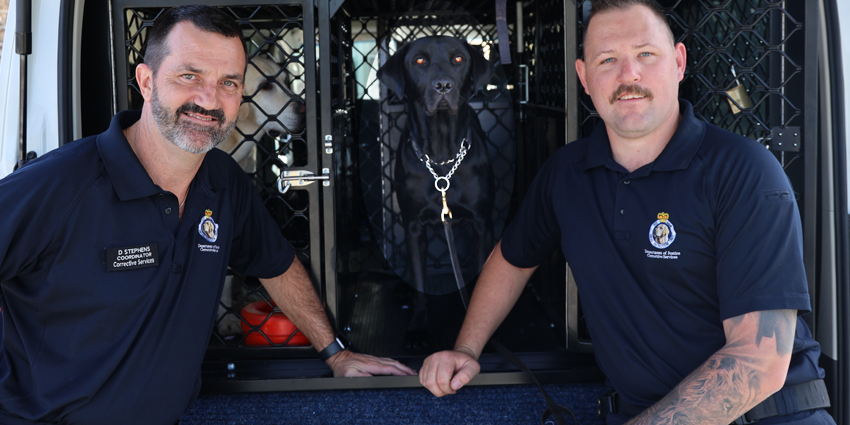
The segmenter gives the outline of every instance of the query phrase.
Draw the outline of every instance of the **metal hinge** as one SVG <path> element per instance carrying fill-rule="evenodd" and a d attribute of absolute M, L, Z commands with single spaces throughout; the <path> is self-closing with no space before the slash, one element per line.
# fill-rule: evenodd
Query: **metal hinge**
<path fill-rule="evenodd" d="M 329 169 L 325 167 L 322 171 L 322 175 L 317 175 L 313 172 L 308 170 L 284 170 L 277 182 L 277 188 L 280 193 L 284 194 L 292 187 L 301 187 L 309 185 L 317 181 L 322 181 L 323 186 L 330 186 L 329 173 Z"/>
<path fill-rule="evenodd" d="M 524 104 L 528 103 L 529 99 L 529 70 L 527 65 L 521 64 L 523 65 L 519 65 L 520 74 L 519 75 L 519 93 L 520 97 L 519 102 L 520 104 Z"/>
<path fill-rule="evenodd" d="M 333 154 L 333 136 L 331 135 L 325 135 L 324 139 L 325 153 L 328 154 Z"/>
<path fill-rule="evenodd" d="M 770 136 L 758 139 L 760 143 L 768 143 L 767 147 L 772 151 L 783 152 L 800 152 L 801 148 L 801 132 L 799 126 L 789 126 L 787 127 L 772 127 Z"/>
<path fill-rule="evenodd" d="M 529 100 L 529 70 L 527 65 L 521 64 L 519 67 L 519 77 L 518 88 L 519 98 L 518 119 L 521 123 L 525 121 L 525 116 L 523 106 L 527 104 Z"/>

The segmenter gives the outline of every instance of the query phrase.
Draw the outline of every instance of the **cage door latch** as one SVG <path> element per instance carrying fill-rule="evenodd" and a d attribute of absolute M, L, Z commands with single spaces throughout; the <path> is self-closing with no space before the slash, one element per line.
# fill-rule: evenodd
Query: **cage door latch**
<path fill-rule="evenodd" d="M 277 182 L 277 188 L 280 193 L 284 194 L 292 187 L 302 187 L 307 186 L 317 181 L 322 181 L 323 186 L 330 186 L 329 173 L 329 168 L 322 168 L 322 175 L 317 175 L 313 172 L 308 170 L 284 170 Z"/>

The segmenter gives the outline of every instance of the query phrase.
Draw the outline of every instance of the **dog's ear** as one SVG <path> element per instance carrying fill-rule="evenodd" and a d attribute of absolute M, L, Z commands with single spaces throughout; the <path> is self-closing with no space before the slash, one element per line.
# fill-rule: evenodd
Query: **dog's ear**
<path fill-rule="evenodd" d="M 491 78 L 495 71 L 494 67 L 484 56 L 481 50 L 480 46 L 474 46 L 467 43 L 466 46 L 471 58 L 471 64 L 469 73 L 472 79 L 472 90 L 471 94 L 474 95 L 478 90 L 482 89 Z"/>
<path fill-rule="evenodd" d="M 401 99 L 403 98 L 405 89 L 404 64 L 405 57 L 410 44 L 407 44 L 397 50 L 377 72 L 377 78 Z"/>

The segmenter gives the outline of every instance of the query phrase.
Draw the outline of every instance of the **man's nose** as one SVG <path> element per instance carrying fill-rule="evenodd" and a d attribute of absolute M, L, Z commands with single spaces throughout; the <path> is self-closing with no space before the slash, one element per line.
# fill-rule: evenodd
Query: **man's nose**
<path fill-rule="evenodd" d="M 220 107 L 219 88 L 217 84 L 213 83 L 205 83 L 198 86 L 193 100 L 197 105 L 209 110 L 217 109 Z"/>
<path fill-rule="evenodd" d="M 452 90 L 453 86 L 453 81 L 446 79 L 438 79 L 433 81 L 432 85 L 434 90 L 441 94 L 446 94 Z"/>
<path fill-rule="evenodd" d="M 639 64 L 632 58 L 626 58 L 620 61 L 620 71 L 618 76 L 618 80 L 620 83 L 629 84 L 640 81 L 641 78 Z"/>

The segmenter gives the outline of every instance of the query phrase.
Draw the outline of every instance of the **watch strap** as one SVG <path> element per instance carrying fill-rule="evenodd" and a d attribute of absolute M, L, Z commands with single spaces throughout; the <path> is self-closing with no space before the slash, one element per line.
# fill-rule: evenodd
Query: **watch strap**
<path fill-rule="evenodd" d="M 329 358 L 341 351 L 345 349 L 345 347 L 339 338 L 335 338 L 329 345 L 319 352 L 319 357 L 321 360 L 326 362 Z"/>

